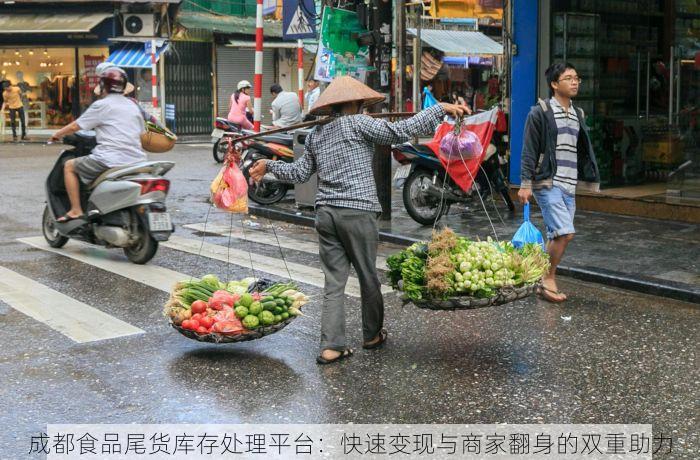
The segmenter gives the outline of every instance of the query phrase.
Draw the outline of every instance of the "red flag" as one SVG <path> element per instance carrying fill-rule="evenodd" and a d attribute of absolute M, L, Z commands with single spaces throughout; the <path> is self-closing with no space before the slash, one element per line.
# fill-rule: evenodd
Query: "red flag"
<path fill-rule="evenodd" d="M 440 152 L 440 142 L 443 137 L 454 129 L 454 122 L 443 122 L 438 128 L 434 136 L 432 141 L 426 144 L 436 155 L 440 160 L 443 166 L 454 181 L 463 191 L 468 192 L 472 185 L 474 179 L 483 160 L 496 126 L 504 115 L 500 109 L 496 107 L 490 111 L 482 112 L 464 119 L 463 123 L 463 127 L 473 132 L 479 138 L 482 148 L 480 153 L 472 158 L 458 161 L 450 160 Z"/>

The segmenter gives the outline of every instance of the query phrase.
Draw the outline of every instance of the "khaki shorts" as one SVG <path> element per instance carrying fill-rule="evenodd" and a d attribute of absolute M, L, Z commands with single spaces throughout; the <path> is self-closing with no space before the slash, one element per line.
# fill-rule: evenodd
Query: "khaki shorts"
<path fill-rule="evenodd" d="M 105 171 L 111 168 L 87 156 L 74 158 L 74 168 L 83 183 L 87 185 L 91 184 L 96 179 Z"/>

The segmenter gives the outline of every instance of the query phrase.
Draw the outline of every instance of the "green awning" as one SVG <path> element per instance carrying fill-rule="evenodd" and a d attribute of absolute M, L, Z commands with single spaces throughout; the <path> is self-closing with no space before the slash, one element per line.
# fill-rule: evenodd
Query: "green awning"
<path fill-rule="evenodd" d="M 0 15 L 0 34 L 44 33 L 85 33 L 89 32 L 100 23 L 106 19 L 114 15 L 110 13 L 84 13 L 82 14 L 7 14 Z"/>
<path fill-rule="evenodd" d="M 221 33 L 232 34 L 255 35 L 256 27 L 256 21 L 254 17 L 222 16 L 211 14 L 183 12 L 179 14 L 177 21 L 183 26 L 188 29 L 201 29 Z M 282 31 L 282 25 L 281 21 L 270 21 L 266 20 L 263 25 L 264 35 L 267 37 L 275 37 L 280 38 L 283 36 Z"/>
<path fill-rule="evenodd" d="M 447 30 L 421 29 L 421 41 L 427 45 L 441 51 L 450 56 L 456 56 L 503 55 L 503 46 L 497 42 L 480 32 Z M 417 35 L 416 29 L 410 28 L 406 31 L 413 36 Z"/>

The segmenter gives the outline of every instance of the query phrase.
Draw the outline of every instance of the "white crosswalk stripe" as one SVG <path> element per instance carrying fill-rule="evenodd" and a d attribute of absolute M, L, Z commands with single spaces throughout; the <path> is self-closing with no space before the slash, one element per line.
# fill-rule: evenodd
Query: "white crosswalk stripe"
<path fill-rule="evenodd" d="M 275 235 L 264 232 L 251 229 L 247 230 L 236 228 L 231 229 L 227 226 L 222 224 L 207 224 L 205 229 L 205 224 L 201 223 L 183 225 L 182 227 L 200 232 L 204 232 L 226 236 L 230 235 L 235 238 L 252 242 L 275 246 L 318 255 L 319 251 L 317 240 L 309 241 L 286 237 L 278 234 L 276 239 Z M 376 262 L 376 267 L 381 270 L 387 270 L 386 258 L 382 256 L 378 256 Z"/>
<path fill-rule="evenodd" d="M 246 251 L 228 247 L 180 237 L 172 234 L 169 240 L 160 244 L 165 247 L 193 254 L 200 254 L 200 246 L 202 256 L 222 261 L 229 261 L 233 264 L 250 268 L 250 254 Z M 322 270 L 319 268 L 287 261 L 287 266 L 291 274 L 291 278 L 296 281 L 320 287 L 324 286 L 324 276 Z M 254 253 L 253 262 L 256 272 L 263 272 L 282 277 L 289 276 L 282 260 L 277 258 L 262 255 Z M 350 277 L 347 284 L 345 294 L 351 296 L 360 298 L 360 290 L 358 278 Z M 390 287 L 382 285 L 381 293 L 388 293 L 392 291 Z"/>
<path fill-rule="evenodd" d="M 76 342 L 83 343 L 115 338 L 144 333 L 142 329 L 129 324 L 101 311 L 61 293 L 33 280 L 8 269 L 0 265 L 0 299 L 16 310 L 45 324 Z"/>
<path fill-rule="evenodd" d="M 59 249 L 51 248 L 42 237 L 20 238 L 18 241 L 43 250 L 61 255 L 109 272 L 113 273 L 169 293 L 176 282 L 189 277 L 188 275 L 154 265 L 139 265 L 129 262 L 120 251 L 101 248 L 77 241 L 72 240 L 63 248 Z"/>
<path fill-rule="evenodd" d="M 124 277 L 169 293 L 176 281 L 187 279 L 189 275 L 151 264 L 141 265 L 132 264 L 119 251 L 97 247 L 81 242 L 72 240 L 62 249 L 51 248 L 42 237 L 20 238 L 18 241 L 46 251 L 62 255 L 95 267 Z M 221 261 L 229 261 L 229 254 L 231 264 L 250 268 L 250 257 L 249 252 L 233 248 L 229 249 L 225 246 L 205 242 L 200 256 Z M 324 276 L 320 268 L 295 263 L 286 262 L 294 281 L 320 287 L 324 286 Z M 253 259 L 257 276 L 270 274 L 286 278 L 288 275 L 282 259 L 254 254 Z M 193 254 L 200 254 L 201 241 L 172 235 L 169 242 L 161 242 L 161 246 Z M 346 295 L 360 298 L 359 281 L 354 277 L 350 277 L 346 289 Z M 391 292 L 391 287 L 382 286 L 382 293 Z"/>

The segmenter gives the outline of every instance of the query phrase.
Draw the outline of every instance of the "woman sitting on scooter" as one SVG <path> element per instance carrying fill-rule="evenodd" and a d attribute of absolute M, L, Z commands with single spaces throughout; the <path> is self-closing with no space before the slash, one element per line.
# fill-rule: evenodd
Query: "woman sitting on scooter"
<path fill-rule="evenodd" d="M 70 211 L 56 220 L 63 223 L 84 217 L 80 199 L 80 181 L 87 185 L 94 181 L 98 176 L 108 169 L 147 160 L 146 154 L 141 149 L 140 135 L 144 130 L 144 120 L 140 107 L 124 95 L 128 81 L 126 73 L 120 68 L 110 67 L 100 75 L 99 86 L 102 94 L 106 94 L 103 98 L 95 102 L 76 120 L 58 131 L 51 137 L 51 141 L 58 141 L 65 136 L 81 130 L 95 130 L 97 145 L 90 155 L 69 160 L 64 164 L 64 180 L 71 206 Z"/>

